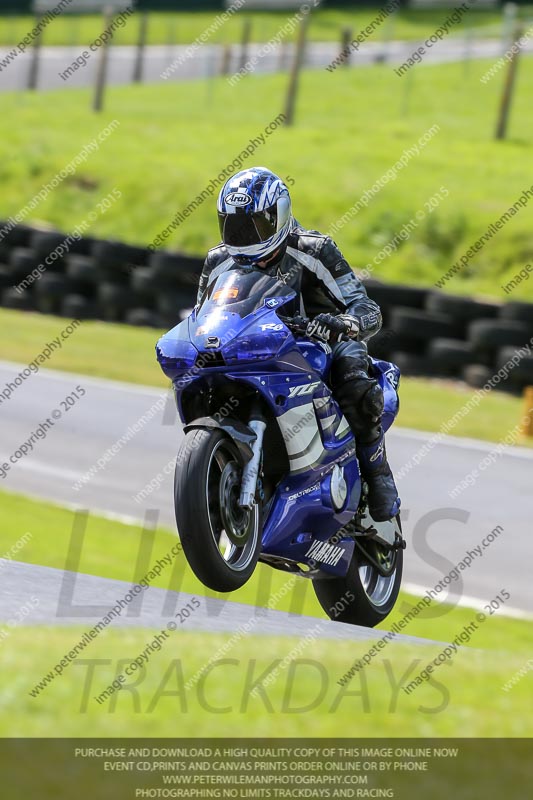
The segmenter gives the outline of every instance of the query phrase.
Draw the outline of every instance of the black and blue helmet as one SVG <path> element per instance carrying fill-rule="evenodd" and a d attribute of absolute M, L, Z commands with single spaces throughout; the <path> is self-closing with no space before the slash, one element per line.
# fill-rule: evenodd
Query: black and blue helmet
<path fill-rule="evenodd" d="M 221 238 L 230 255 L 239 262 L 255 263 L 265 260 L 286 244 L 292 223 L 291 200 L 287 187 L 279 177 L 266 168 L 255 167 L 237 173 L 226 182 L 219 195 L 217 207 Z"/>

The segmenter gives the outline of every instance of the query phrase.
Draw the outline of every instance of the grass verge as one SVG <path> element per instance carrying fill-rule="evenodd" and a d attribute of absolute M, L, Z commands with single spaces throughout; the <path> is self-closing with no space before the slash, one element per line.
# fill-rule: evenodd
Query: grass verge
<path fill-rule="evenodd" d="M 138 674 L 108 700 L 100 705 L 93 697 L 99 696 L 154 637 L 151 631 L 109 630 L 91 645 L 90 655 L 76 661 L 40 695 L 31 698 L 29 691 L 76 640 L 81 630 L 50 628 L 16 629 L 4 647 L 1 671 L 3 710 L 0 735 L 20 737 L 45 736 L 75 737 L 152 736 L 227 736 L 230 729 L 232 736 L 307 736 L 312 728 L 314 736 L 462 736 L 530 736 L 533 731 L 530 715 L 525 714 L 531 685 L 526 677 L 508 693 L 500 688 L 524 663 L 524 654 L 505 651 L 496 655 L 463 649 L 447 669 L 444 665 L 411 695 L 401 689 L 438 652 L 433 648 L 394 645 L 344 688 L 336 680 L 366 648 L 363 643 L 317 640 L 291 659 L 291 652 L 299 647 L 299 640 L 282 637 L 249 637 L 236 643 L 222 661 L 216 658 L 210 671 L 188 691 L 184 687 L 228 641 L 224 635 L 177 632 Z M 249 694 L 255 679 L 280 668 L 274 679 L 257 697 Z"/>
<path fill-rule="evenodd" d="M 370 643 L 323 640 L 310 623 L 308 638 L 239 636 L 188 631 L 185 623 L 150 654 L 150 661 L 136 674 L 127 678 L 122 690 L 100 704 L 96 699 L 154 639 L 156 630 L 107 628 L 63 673 L 38 692 L 29 695 L 92 625 L 15 627 L 6 620 L 0 625 L 2 654 L 0 673 L 0 736 L 31 737 L 156 736 L 226 736 L 229 728 L 234 736 L 308 736 L 311 723 L 314 736 L 380 736 L 532 736 L 531 716 L 524 713 L 530 693 L 530 674 L 523 676 L 506 692 L 503 687 L 528 666 L 530 623 L 493 615 L 480 626 L 470 641 L 413 692 L 405 693 L 404 688 L 442 651 L 442 645 L 419 645 L 391 642 L 343 687 L 336 682 L 369 650 Z M 18 560 L 129 581 L 146 572 L 137 562 L 142 533 L 140 528 L 90 516 L 79 563 L 68 559 L 74 519 L 72 511 L 12 494 L 0 494 L 4 518 L 0 532 L 0 551 Z M 260 565 L 251 581 L 229 599 L 265 607 L 273 597 L 277 609 L 324 618 L 308 582 L 300 579 L 283 594 L 288 577 Z M 472 610 L 440 604 L 417 616 L 402 630 L 406 633 L 445 642 L 455 637 L 476 618 Z M 180 555 L 173 570 L 164 572 L 154 585 L 213 597 L 196 580 Z M 146 571 L 169 551 L 177 538 L 165 530 L 153 532 L 152 549 Z M 416 599 L 402 593 L 384 629 L 408 613 Z M 259 677 L 273 675 L 256 697 L 251 691 Z M 14 553 L 13 546 L 24 536 L 27 543 Z M 161 632 L 169 620 L 161 618 Z"/>
<path fill-rule="evenodd" d="M 532 184 L 523 168 L 533 143 L 533 59 L 522 55 L 507 140 L 495 141 L 493 136 L 504 71 L 485 85 L 479 81 L 491 61 L 416 66 L 407 77 L 398 78 L 389 64 L 328 72 L 322 69 L 303 73 L 295 127 L 278 127 L 261 143 L 261 136 L 283 108 L 287 81 L 286 75 L 255 76 L 233 88 L 223 79 L 109 88 L 105 114 L 95 115 L 90 110 L 91 90 L 3 94 L 4 113 L 0 127 L 0 175 L 3 187 L 2 216 L 15 214 L 114 118 L 121 123 L 92 156 L 29 214 L 30 221 L 44 220 L 67 232 L 88 218 L 103 198 L 118 187 L 123 196 L 90 227 L 94 235 L 148 244 L 230 164 L 232 170 L 262 162 L 284 177 L 291 174 L 295 215 L 305 225 L 327 232 L 371 189 L 372 200 L 354 212 L 334 236 L 352 264 L 386 280 L 433 285 Z M 525 280 L 507 297 L 502 288 L 533 257 L 533 239 L 527 207 L 520 210 L 446 285 L 446 291 L 514 299 L 533 297 L 533 281 Z M 196 210 L 170 234 L 164 245 L 202 254 L 219 239 L 213 198 L 206 194 Z M 374 258 L 396 236 L 396 245 L 374 265 Z M 415 223 L 408 238 L 397 236 L 412 219 Z M 390 169 L 408 151 L 412 155 L 392 174 Z M 255 150 L 244 159 L 240 155 L 254 138 Z M 220 120 L 232 120 L 220 138 Z M 418 144 L 430 130 L 434 131 L 423 148 Z M 372 189 L 383 175 L 382 188 Z"/>
<path fill-rule="evenodd" d="M 152 12 L 149 17 L 148 44 L 189 44 L 213 25 L 217 12 L 163 13 Z M 296 11 L 242 12 L 230 17 L 210 38 L 210 42 L 237 43 L 241 40 L 243 20 L 250 19 L 252 24 L 252 41 L 263 42 L 270 40 L 293 18 Z M 75 15 L 64 14 L 55 19 L 45 30 L 43 44 L 50 45 L 82 46 L 92 43 L 103 31 L 102 15 L 79 14 Z M 352 27 L 355 34 L 365 28 L 379 13 L 378 7 L 358 10 L 319 9 L 313 15 L 309 35 L 314 41 L 340 41 L 341 27 Z M 378 27 L 369 39 L 379 41 L 385 33 L 399 39 L 417 39 L 427 37 L 441 24 L 448 14 L 442 10 L 410 10 L 402 9 L 388 28 Z M 479 29 L 476 33 L 480 36 L 498 36 L 502 20 L 501 14 L 496 11 L 482 9 L 469 11 L 469 20 L 462 19 L 453 31 L 458 32 L 472 25 Z M 0 36 L 0 44 L 7 46 L 15 45 L 33 29 L 36 21 L 31 17 L 9 16 L 3 18 Z M 136 16 L 128 19 L 127 24 L 117 29 L 113 42 L 118 45 L 137 44 L 139 20 Z M 527 18 L 529 9 L 521 7 L 520 16 Z"/>
<path fill-rule="evenodd" d="M 81 542 L 81 556 L 78 562 L 73 557 L 75 539 L 73 534 L 75 513 L 71 510 L 16 494 L 0 492 L 4 520 L 0 531 L 0 553 L 11 554 L 14 560 L 131 582 L 142 579 L 154 564 L 168 553 L 176 542 L 176 534 L 162 529 L 143 535 L 140 527 L 127 525 L 91 514 Z M 316 598 L 308 580 L 295 578 L 260 564 L 251 579 L 238 591 L 225 595 L 209 591 L 195 578 L 181 553 L 153 584 L 157 587 L 261 607 L 268 607 L 298 615 L 327 619 Z M 471 621 L 473 612 L 467 608 L 437 604 L 410 620 L 403 630 L 407 634 L 440 641 L 452 640 L 461 629 Z M 528 623 L 520 620 L 501 618 L 494 614 L 475 634 L 474 646 L 498 648 L 503 640 L 515 650 L 527 652 Z M 386 631 L 391 624 L 406 615 L 416 600 L 403 592 L 393 612 L 382 626 Z M 141 565 L 136 562 L 142 545 L 147 548 L 147 536 L 153 547 Z M 24 537 L 24 547 L 15 552 L 11 549 Z M 443 577 L 436 573 L 435 582 Z"/>

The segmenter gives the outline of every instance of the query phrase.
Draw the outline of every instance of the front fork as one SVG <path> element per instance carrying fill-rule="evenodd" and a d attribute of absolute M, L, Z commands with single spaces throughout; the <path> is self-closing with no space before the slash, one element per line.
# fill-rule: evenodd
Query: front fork
<path fill-rule="evenodd" d="M 239 504 L 242 508 L 252 509 L 254 504 L 257 487 L 259 470 L 261 459 L 264 435 L 266 424 L 263 419 L 251 419 L 248 424 L 256 435 L 256 440 L 251 444 L 252 452 L 252 457 L 246 464 L 243 469 L 241 489 Z"/>

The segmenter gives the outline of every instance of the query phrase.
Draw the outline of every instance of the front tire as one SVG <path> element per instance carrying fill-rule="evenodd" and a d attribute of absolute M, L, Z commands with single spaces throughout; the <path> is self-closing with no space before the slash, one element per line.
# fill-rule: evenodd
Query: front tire
<path fill-rule="evenodd" d="M 346 576 L 339 578 L 313 580 L 313 588 L 321 606 L 331 620 L 368 627 L 374 627 L 385 619 L 392 610 L 396 602 L 400 589 L 403 567 L 403 549 L 386 552 L 384 548 L 374 543 L 366 542 L 361 547 L 370 549 L 366 550 L 356 548 Z M 373 561 L 378 560 L 390 574 L 386 576 L 381 575 L 369 558 L 364 557 L 366 551 Z"/>
<path fill-rule="evenodd" d="M 239 508 L 238 503 L 243 465 L 241 455 L 232 440 L 220 430 L 195 429 L 187 433 L 178 453 L 174 486 L 175 514 L 179 533 L 185 555 L 194 573 L 204 585 L 215 591 L 226 592 L 233 591 L 245 584 L 255 570 L 261 547 L 260 515 L 257 503 L 251 510 Z"/>

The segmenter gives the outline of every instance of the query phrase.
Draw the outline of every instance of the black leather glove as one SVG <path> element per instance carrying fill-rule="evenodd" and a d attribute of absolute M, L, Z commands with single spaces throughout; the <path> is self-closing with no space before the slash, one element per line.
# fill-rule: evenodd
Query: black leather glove
<path fill-rule="evenodd" d="M 331 344 L 339 342 L 343 337 L 356 338 L 359 332 L 359 326 L 356 319 L 347 314 L 339 315 L 334 315 L 327 313 L 323 313 L 317 315 L 307 326 L 307 335 L 315 337 Z"/>

